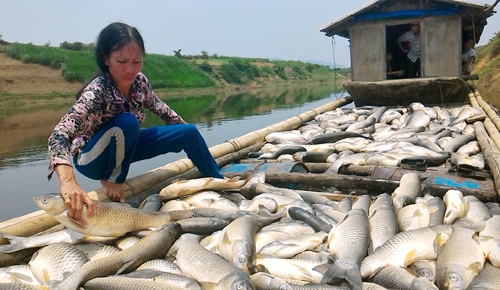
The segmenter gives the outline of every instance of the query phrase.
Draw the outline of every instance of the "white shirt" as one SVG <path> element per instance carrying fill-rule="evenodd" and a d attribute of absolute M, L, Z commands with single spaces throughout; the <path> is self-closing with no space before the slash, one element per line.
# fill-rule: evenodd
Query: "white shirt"
<path fill-rule="evenodd" d="M 462 54 L 462 63 L 465 63 L 470 56 L 474 57 L 476 55 L 476 51 L 472 48 Z M 472 65 L 473 61 L 472 61 L 468 64 L 467 71 L 469 74 L 472 70 Z"/>
<path fill-rule="evenodd" d="M 410 44 L 410 50 L 407 56 L 411 61 L 415 63 L 420 56 L 421 47 L 420 34 L 416 35 L 414 33 L 411 29 L 400 36 L 398 39 L 399 42 L 403 42 L 408 41 Z"/>

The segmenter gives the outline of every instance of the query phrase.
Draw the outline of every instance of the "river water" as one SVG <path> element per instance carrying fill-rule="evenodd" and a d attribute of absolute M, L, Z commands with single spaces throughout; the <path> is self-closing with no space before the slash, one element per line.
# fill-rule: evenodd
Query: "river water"
<path fill-rule="evenodd" d="M 333 86 L 326 85 L 306 88 L 284 88 L 232 94 L 227 92 L 198 96 L 186 96 L 169 100 L 168 104 L 178 112 L 187 122 L 195 124 L 210 147 L 284 120 L 337 99 L 341 95 L 334 92 Z M 54 109 L 42 108 L 28 111 L 0 112 L 0 222 L 32 212 L 39 209 L 33 201 L 33 196 L 60 191 L 57 177 L 47 180 L 48 161 L 47 156 L 47 139 L 55 125 L 66 111 L 67 107 Z M 132 177 L 185 157 L 185 152 L 171 153 L 132 164 L 128 177 Z M 86 192 L 100 188 L 100 183 L 85 177 L 75 171 L 77 181 Z M 161 119 L 147 111 L 146 121 L 142 127 L 161 125 Z"/>

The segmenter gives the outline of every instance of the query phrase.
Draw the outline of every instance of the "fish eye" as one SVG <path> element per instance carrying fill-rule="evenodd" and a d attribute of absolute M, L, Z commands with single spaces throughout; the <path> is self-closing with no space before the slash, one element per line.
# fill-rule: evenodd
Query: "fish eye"
<path fill-rule="evenodd" d="M 243 283 L 238 283 L 240 284 L 236 285 L 236 289 L 239 290 L 244 288 L 244 287 Z"/>
<path fill-rule="evenodd" d="M 47 198 L 43 198 L 42 203 L 44 204 L 48 203 L 48 199 Z"/>
<path fill-rule="evenodd" d="M 246 257 L 243 256 L 239 256 L 238 259 L 239 262 L 242 263 L 246 261 Z"/>

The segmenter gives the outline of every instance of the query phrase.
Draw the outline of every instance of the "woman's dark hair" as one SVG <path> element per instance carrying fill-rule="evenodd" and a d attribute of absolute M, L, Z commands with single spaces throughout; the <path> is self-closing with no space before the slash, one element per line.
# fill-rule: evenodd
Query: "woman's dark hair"
<path fill-rule="evenodd" d="M 94 79 L 101 74 L 110 72 L 106 64 L 105 65 L 105 60 L 109 57 L 111 53 L 122 48 L 132 42 L 136 43 L 142 51 L 142 55 L 145 55 L 145 48 L 142 36 L 136 28 L 121 22 L 114 22 L 102 29 L 97 38 L 94 55 L 99 69 L 85 85 L 77 92 L 76 97 L 78 99 L 86 86 Z"/>
<path fill-rule="evenodd" d="M 143 39 L 139 32 L 136 28 L 120 22 L 114 22 L 105 27 L 98 36 L 95 47 L 95 58 L 98 66 L 101 72 L 106 73 L 108 72 L 108 68 L 105 64 L 105 59 L 109 57 L 112 52 L 120 49 L 131 42 L 135 42 L 140 48 L 144 56 L 145 50 Z"/>

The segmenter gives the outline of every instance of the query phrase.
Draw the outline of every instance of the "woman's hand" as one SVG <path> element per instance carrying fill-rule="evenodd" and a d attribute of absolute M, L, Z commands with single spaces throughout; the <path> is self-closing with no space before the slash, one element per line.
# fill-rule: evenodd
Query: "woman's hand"
<path fill-rule="evenodd" d="M 73 170 L 72 166 L 64 164 L 60 164 L 55 167 L 55 170 L 59 178 L 60 182 L 60 192 L 65 202 L 66 207 L 69 209 L 68 216 L 77 220 L 81 218 L 82 212 L 82 203 L 85 203 L 87 206 L 87 216 L 90 217 L 93 215 L 94 209 L 94 205 L 93 201 L 89 198 L 85 191 L 80 187 L 76 181 Z"/>

